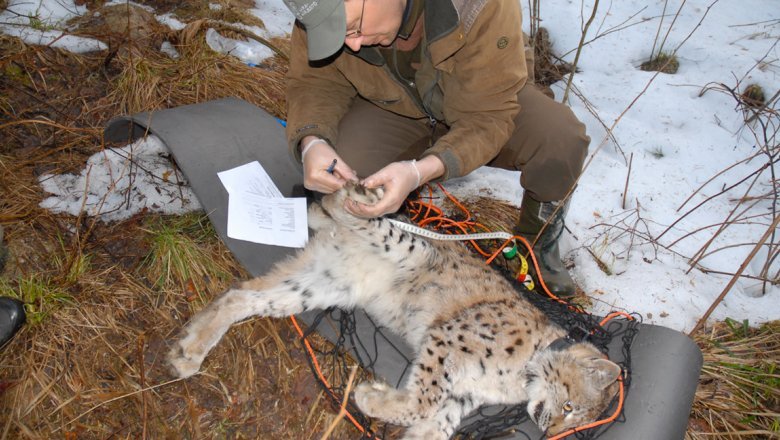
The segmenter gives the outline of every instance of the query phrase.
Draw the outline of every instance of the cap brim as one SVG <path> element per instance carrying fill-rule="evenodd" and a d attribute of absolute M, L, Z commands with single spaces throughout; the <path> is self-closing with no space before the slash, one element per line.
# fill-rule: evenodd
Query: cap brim
<path fill-rule="evenodd" d="M 342 7 L 336 7 L 330 15 L 318 25 L 313 27 L 306 27 L 308 50 L 308 59 L 313 61 L 330 57 L 341 49 L 344 44 L 346 32 L 346 22 L 345 9 L 342 2 Z"/>

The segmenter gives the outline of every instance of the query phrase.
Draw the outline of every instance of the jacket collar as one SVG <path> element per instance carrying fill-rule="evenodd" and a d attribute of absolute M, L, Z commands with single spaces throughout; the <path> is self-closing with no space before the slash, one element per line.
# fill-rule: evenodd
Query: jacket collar
<path fill-rule="evenodd" d="M 425 14 L 425 28 L 426 38 L 429 44 L 438 40 L 452 32 L 458 27 L 459 23 L 458 13 L 451 0 L 425 0 L 424 10 L 429 11 L 436 11 L 436 14 L 430 13 Z"/>

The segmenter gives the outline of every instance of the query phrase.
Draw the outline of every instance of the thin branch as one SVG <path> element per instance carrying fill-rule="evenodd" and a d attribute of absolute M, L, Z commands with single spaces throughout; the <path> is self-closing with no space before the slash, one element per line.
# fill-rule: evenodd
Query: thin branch
<path fill-rule="evenodd" d="M 320 440 L 327 440 L 335 429 L 339 422 L 346 416 L 347 412 L 346 408 L 356 374 L 357 370 L 357 365 L 352 365 L 351 370 L 347 385 L 338 415 L 336 417 L 332 422 L 324 434 L 322 435 Z"/>
<path fill-rule="evenodd" d="M 774 220 L 770 226 L 745 260 L 743 261 L 738 270 L 718 297 L 703 316 L 699 320 L 689 334 L 689 337 L 693 335 L 701 328 L 717 307 L 722 301 L 737 281 L 755 255 L 756 255 L 766 241 L 774 231 L 780 224 L 780 216 L 776 216 Z"/>
<path fill-rule="evenodd" d="M 759 152 L 742 160 L 737 162 L 713 175 L 712 177 L 700 185 L 676 210 L 678 212 L 697 194 L 705 187 L 717 178 L 739 165 L 746 163 L 762 154 L 763 153 Z"/>
<path fill-rule="evenodd" d="M 707 203 L 711 200 L 719 196 L 740 185 L 752 177 L 755 177 L 768 167 L 768 164 L 766 164 L 754 171 L 736 183 L 722 189 L 722 190 L 715 194 L 706 198 L 698 204 L 689 210 L 683 215 L 676 220 L 663 231 L 656 239 L 660 239 L 680 222 L 689 215 L 700 207 Z"/>
<path fill-rule="evenodd" d="M 687 272 L 689 273 L 692 268 L 702 259 L 707 250 L 715 240 L 725 229 L 730 224 L 729 220 L 736 215 L 737 209 L 742 205 L 737 204 L 729 213 L 725 221 L 713 235 L 694 255 L 690 264 L 690 267 Z M 760 173 L 755 176 L 755 177 L 746 190 L 744 194 L 749 194 L 753 187 L 758 181 Z M 745 212 L 751 208 L 749 207 L 742 211 Z M 759 202 L 755 201 L 751 207 Z"/>
<path fill-rule="evenodd" d="M 666 14 L 666 10 L 668 5 L 668 0 L 665 0 L 662 12 L 656 34 L 651 51 L 650 58 L 651 60 L 654 59 L 655 49 L 657 43 L 659 38 Z M 660 54 L 660 48 L 659 51 Z M 671 31 L 671 26 L 670 29 Z"/>
<path fill-rule="evenodd" d="M 627 18 L 627 19 L 613 27 L 608 29 L 602 33 L 597 33 L 597 35 L 584 43 L 584 46 L 588 46 L 594 42 L 613 33 L 620 32 L 631 27 L 636 26 L 654 19 L 654 17 L 643 18 L 638 21 L 631 23 L 627 23 L 632 19 L 648 8 L 645 6 L 637 12 Z M 576 51 L 576 47 L 562 54 L 561 58 L 565 57 Z"/>
<path fill-rule="evenodd" d="M 591 15 L 582 30 L 581 36 L 572 66 L 572 70 L 569 76 L 563 98 L 561 103 L 567 104 L 569 93 L 574 76 L 575 76 L 578 63 L 584 44 L 588 29 L 594 20 L 599 7 L 599 0 L 595 0 Z"/>
<path fill-rule="evenodd" d="M 86 415 L 103 406 L 109 403 L 129 397 L 141 393 L 159 388 L 185 379 L 183 378 L 177 378 L 152 386 L 144 388 L 109 399 L 98 404 L 78 415 L 53 431 L 51 433 L 55 433 L 61 430 L 65 427 L 80 419 Z"/>
<path fill-rule="evenodd" d="M 631 172 L 633 159 L 633 152 L 632 152 L 629 158 L 628 169 L 625 182 L 623 195 L 622 202 L 622 209 L 626 210 L 626 201 Z"/>
<path fill-rule="evenodd" d="M 674 27 L 674 25 L 679 17 L 682 9 L 686 5 L 686 0 L 683 0 L 680 5 L 667 31 L 659 47 L 658 54 L 662 52 L 667 39 L 671 32 Z M 713 3 L 710 7 L 715 4 Z"/>

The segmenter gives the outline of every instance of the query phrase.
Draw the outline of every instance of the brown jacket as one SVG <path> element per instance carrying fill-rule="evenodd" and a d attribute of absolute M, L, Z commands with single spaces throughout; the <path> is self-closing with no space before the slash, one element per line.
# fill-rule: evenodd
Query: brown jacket
<path fill-rule="evenodd" d="M 345 47 L 328 65 L 312 67 L 307 60 L 305 30 L 296 25 L 292 35 L 292 53 L 288 77 L 288 116 L 287 135 L 292 154 L 300 161 L 298 145 L 303 136 L 316 135 L 334 142 L 338 139 L 338 123 L 348 110 L 353 99 L 358 95 L 389 111 L 408 117 L 443 122 L 450 128 L 425 154 L 434 154 L 446 165 L 443 180 L 464 175 L 485 164 L 495 157 L 506 143 L 514 130 L 514 118 L 519 110 L 517 95 L 528 79 L 526 65 L 519 2 L 515 0 L 425 0 L 424 28 L 421 63 L 413 84 L 407 84 L 392 74 L 376 47 L 365 47 L 356 53 Z M 407 90 L 408 86 L 417 88 L 417 95 Z"/>

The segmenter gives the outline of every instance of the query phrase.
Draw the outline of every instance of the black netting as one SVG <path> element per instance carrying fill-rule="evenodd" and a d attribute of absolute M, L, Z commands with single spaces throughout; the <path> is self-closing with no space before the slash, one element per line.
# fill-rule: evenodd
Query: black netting
<path fill-rule="evenodd" d="M 373 376 L 381 354 L 376 351 L 380 339 L 388 343 L 397 354 L 405 357 L 408 369 L 413 361 L 405 356 L 401 348 L 392 345 L 392 339 L 385 334 L 386 330 L 374 325 L 373 331 L 360 333 L 356 331 L 354 312 L 330 309 L 320 313 L 306 333 L 304 338 L 327 325 L 338 337 L 326 348 L 315 349 L 321 370 L 326 372 L 329 387 L 317 376 L 313 362 L 309 360 L 313 372 L 336 409 L 341 405 L 351 369 L 348 358 L 354 359 L 363 369 L 359 382 Z M 587 339 L 606 353 L 609 345 L 615 340 L 619 347 L 620 356 L 615 356 L 613 347 L 611 359 L 622 366 L 626 374 L 624 381 L 626 395 L 630 387 L 631 356 L 630 348 L 639 326 L 639 320 L 612 320 L 602 328 L 597 318 L 581 311 L 576 307 L 548 299 L 538 294 L 519 287 L 518 293 L 542 310 L 557 324 L 568 330 L 575 328 L 584 329 L 591 333 Z M 511 434 L 518 438 L 532 438 L 527 434 L 517 430 L 517 426 L 529 420 L 524 403 L 509 407 L 479 408 L 477 420 L 464 423 L 456 433 L 454 438 L 469 439 L 483 439 L 500 438 Z M 372 420 L 362 414 L 350 399 L 348 406 L 349 413 L 365 430 L 361 438 L 385 438 L 392 427 L 379 421 Z M 595 439 L 608 430 L 611 423 L 603 426 L 575 433 L 570 437 L 581 439 Z M 604 416 L 614 413 L 617 397 Z M 623 423 L 624 419 L 622 414 L 612 423 Z"/>
<path fill-rule="evenodd" d="M 356 331 L 356 312 L 329 309 L 319 314 L 307 331 L 304 338 L 313 332 L 335 334 L 332 347 L 315 349 L 321 368 L 326 374 L 329 386 L 320 378 L 311 358 L 309 362 L 315 375 L 336 408 L 340 407 L 346 389 L 350 371 L 350 357 L 364 368 L 358 382 L 375 375 L 375 368 L 380 360 L 379 341 L 385 349 L 405 358 L 406 364 L 405 372 L 410 368 L 412 360 L 385 334 L 386 330 L 374 325 L 368 330 Z M 622 366 L 625 375 L 623 380 L 626 397 L 630 388 L 631 372 L 631 345 L 638 331 L 641 318 L 635 314 L 633 320 L 619 319 L 611 320 L 603 327 L 599 324 L 601 319 L 585 312 L 581 307 L 551 299 L 534 291 L 530 291 L 514 279 L 511 269 L 497 260 L 492 265 L 512 281 L 516 287 L 517 293 L 541 310 L 554 322 L 565 330 L 580 329 L 589 335 L 585 338 L 606 354 L 611 353 L 610 359 Z M 524 439 L 532 439 L 530 435 L 519 430 L 518 426 L 529 420 L 525 403 L 513 406 L 483 407 L 467 418 L 453 437 L 459 439 L 488 439 L 509 437 Z M 399 428 L 368 418 L 361 413 L 350 399 L 347 410 L 364 431 L 360 438 L 383 438 Z M 596 439 L 609 429 L 612 424 L 625 422 L 622 410 L 614 422 L 572 434 L 569 438 L 586 439 Z M 617 396 L 601 418 L 605 418 L 614 413 L 618 402 Z M 479 246 L 487 250 L 496 244 L 479 242 Z M 400 378 L 394 385 L 399 388 L 402 384 Z"/>
<path fill-rule="evenodd" d="M 413 359 L 408 358 L 401 348 L 394 345 L 393 340 L 385 335 L 386 330 L 374 324 L 372 332 L 358 332 L 356 328 L 356 319 L 355 312 L 331 308 L 319 313 L 303 335 L 304 340 L 314 332 L 318 332 L 337 335 L 333 343 L 314 348 L 319 364 L 319 370 L 326 376 L 327 384 L 320 376 L 312 358 L 307 359 L 314 375 L 320 385 L 325 391 L 334 409 L 341 408 L 351 369 L 350 365 L 357 361 L 361 368 L 355 382 L 356 384 L 375 376 L 375 367 L 380 357 L 378 350 L 380 339 L 383 347 L 392 349 L 395 354 L 404 358 L 406 365 L 402 375 L 410 368 Z M 351 398 L 347 404 L 347 410 L 354 420 L 362 429 L 361 439 L 385 438 L 394 427 L 380 421 L 370 419 L 361 413 Z M 400 381 L 395 386 L 401 386 Z"/>

